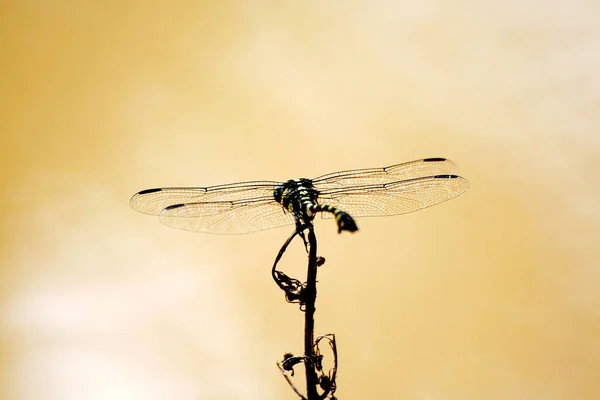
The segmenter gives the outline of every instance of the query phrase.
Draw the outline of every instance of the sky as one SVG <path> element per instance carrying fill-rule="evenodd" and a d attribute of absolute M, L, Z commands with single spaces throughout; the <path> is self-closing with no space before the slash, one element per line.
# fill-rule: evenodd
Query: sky
<path fill-rule="evenodd" d="M 357 168 L 382 167 L 428 157 L 447 157 L 458 164 L 471 189 L 456 199 L 412 214 L 382 218 L 357 218 L 359 232 L 337 234 L 333 220 L 316 220 L 320 254 L 328 261 L 319 270 L 315 334 L 336 333 L 339 356 L 338 398 L 397 398 L 421 400 L 484 399 L 596 399 L 600 397 L 600 294 L 599 205 L 600 95 L 600 5 L 593 1 L 480 2 L 435 0 L 416 2 L 369 1 L 247 2 L 43 1 L 0 2 L 0 165 L 2 218 L 0 222 L 0 397 L 9 400 L 50 399 L 272 399 L 295 398 L 274 364 L 287 352 L 302 354 L 303 314 L 287 302 L 270 277 L 270 266 L 291 228 L 273 229 L 246 235 L 212 235 L 170 229 L 128 207 L 129 198 L 140 189 L 174 186 L 207 186 L 253 180 L 283 181 Z M 281 266 L 299 279 L 305 272 L 305 254 L 296 242 Z"/>

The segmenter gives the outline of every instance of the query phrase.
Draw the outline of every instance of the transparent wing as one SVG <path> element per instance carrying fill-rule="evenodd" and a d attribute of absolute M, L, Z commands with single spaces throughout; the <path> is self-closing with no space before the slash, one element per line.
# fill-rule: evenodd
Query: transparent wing
<path fill-rule="evenodd" d="M 168 226 L 180 229 L 218 234 L 241 234 L 288 225 L 295 224 L 295 219 L 291 214 L 285 213 L 283 207 L 270 196 L 251 200 L 204 202 L 181 204 L 170 206 L 161 211 L 159 215 L 161 222 Z"/>
<path fill-rule="evenodd" d="M 423 177 L 450 174 L 456 174 L 458 170 L 457 166 L 452 161 L 442 158 L 428 158 L 395 165 L 383 168 L 362 169 L 338 172 L 325 175 L 312 180 L 313 184 L 318 191 L 324 194 L 341 189 L 369 185 L 381 185 L 389 183 L 408 180 Z"/>
<path fill-rule="evenodd" d="M 339 208 L 354 217 L 388 216 L 409 213 L 446 201 L 460 195 L 469 188 L 468 180 L 456 175 L 436 175 L 383 184 L 375 184 L 343 188 L 335 190 L 330 190 L 319 195 L 318 202 Z M 331 218 L 333 214 L 327 213 L 322 213 L 323 218 Z"/>
<path fill-rule="evenodd" d="M 318 201 L 341 209 L 356 217 L 393 215 L 411 212 L 448 200 L 459 195 L 468 189 L 469 185 L 465 179 L 454 174 L 458 168 L 452 161 L 441 158 L 430 158 L 396 165 L 384 168 L 366 169 L 338 172 L 322 176 L 312 181 L 319 194 Z M 164 224 L 176 228 L 218 234 L 240 234 L 287 225 L 294 225 L 295 218 L 286 212 L 274 199 L 274 189 L 281 182 L 267 181 L 254 181 L 207 187 L 174 187 L 143 190 L 131 198 L 130 205 L 135 211 L 158 216 Z M 330 213 L 324 213 L 324 217 L 329 217 Z"/>
<path fill-rule="evenodd" d="M 181 187 L 161 188 L 144 190 L 134 195 L 130 201 L 130 206 L 135 210 L 145 214 L 158 215 L 166 208 L 173 205 L 206 202 L 221 202 L 236 201 L 244 199 L 250 200 L 260 198 L 270 197 L 274 202 L 273 195 L 273 190 L 280 182 L 264 181 L 257 181 L 253 182 L 244 182 L 208 187 Z"/>

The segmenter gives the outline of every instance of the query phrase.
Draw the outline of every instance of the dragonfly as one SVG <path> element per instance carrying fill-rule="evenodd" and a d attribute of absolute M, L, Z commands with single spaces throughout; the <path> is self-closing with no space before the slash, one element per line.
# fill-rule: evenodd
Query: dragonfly
<path fill-rule="evenodd" d="M 354 218 L 389 216 L 409 213 L 438 204 L 458 196 L 469 188 L 469 182 L 457 174 L 458 169 L 455 163 L 445 158 L 426 158 L 382 168 L 358 169 L 331 173 L 312 179 L 305 178 L 283 182 L 273 181 L 252 181 L 205 187 L 174 187 L 147 189 L 134 194 L 129 205 L 135 210 L 142 213 L 157 216 L 163 224 L 174 228 L 216 234 L 244 234 L 289 225 L 300 226 L 311 223 L 318 213 L 324 218 L 334 218 L 339 232 L 346 231 L 353 232 L 358 229 Z"/>

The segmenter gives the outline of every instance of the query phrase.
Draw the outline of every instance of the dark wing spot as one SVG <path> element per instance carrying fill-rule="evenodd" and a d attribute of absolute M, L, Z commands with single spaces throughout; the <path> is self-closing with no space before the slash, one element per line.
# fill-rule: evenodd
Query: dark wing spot
<path fill-rule="evenodd" d="M 437 179 L 452 179 L 459 178 L 459 176 L 457 175 L 437 175 L 433 177 Z"/>
<path fill-rule="evenodd" d="M 183 207 L 186 205 L 184 204 L 177 204 L 169 206 L 164 209 L 165 211 L 168 210 L 172 210 L 178 208 Z"/>
<path fill-rule="evenodd" d="M 429 158 L 422 160 L 425 162 L 442 162 L 447 160 L 444 158 Z"/>
<path fill-rule="evenodd" d="M 149 189 L 143 190 L 138 193 L 138 195 L 143 195 L 158 192 L 163 190 L 159 188 L 155 188 L 153 189 Z"/>

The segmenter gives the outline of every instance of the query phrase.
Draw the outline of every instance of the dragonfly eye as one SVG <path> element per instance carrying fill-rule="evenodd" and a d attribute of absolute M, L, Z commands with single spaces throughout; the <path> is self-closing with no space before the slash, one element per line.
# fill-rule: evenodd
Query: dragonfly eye
<path fill-rule="evenodd" d="M 283 189 L 282 185 L 277 185 L 279 186 L 276 186 L 273 193 L 274 197 L 275 200 L 279 203 L 281 203 L 282 197 Z"/>

